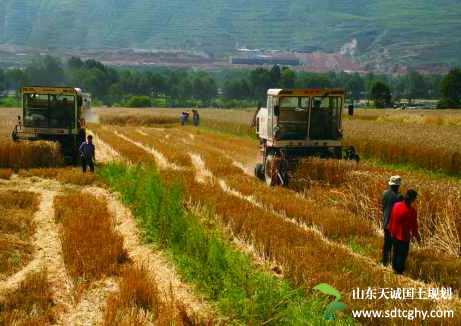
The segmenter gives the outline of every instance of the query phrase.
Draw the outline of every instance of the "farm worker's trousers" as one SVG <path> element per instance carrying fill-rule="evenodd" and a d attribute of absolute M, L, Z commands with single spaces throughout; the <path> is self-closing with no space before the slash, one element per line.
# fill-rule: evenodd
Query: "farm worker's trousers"
<path fill-rule="evenodd" d="M 409 242 L 393 239 L 393 253 L 392 266 L 396 274 L 403 274 L 405 268 L 405 264 L 408 256 L 410 243 Z"/>
<path fill-rule="evenodd" d="M 390 231 L 386 229 L 384 229 L 384 242 L 382 256 L 382 264 L 385 266 L 389 265 L 392 248 L 392 244 L 393 242 Z"/>
<path fill-rule="evenodd" d="M 87 167 L 89 167 L 91 172 L 94 172 L 94 162 L 92 158 L 89 158 L 85 156 L 81 156 L 81 159 L 82 169 L 84 173 L 87 172 Z"/>

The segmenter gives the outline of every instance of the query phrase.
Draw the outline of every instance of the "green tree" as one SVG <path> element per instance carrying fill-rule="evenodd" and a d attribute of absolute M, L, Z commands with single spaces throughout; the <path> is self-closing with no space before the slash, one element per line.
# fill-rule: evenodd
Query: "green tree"
<path fill-rule="evenodd" d="M 274 88 L 278 88 L 280 87 L 281 79 L 281 70 L 279 66 L 278 65 L 274 65 L 271 70 L 270 73 L 271 85 L 270 87 Z"/>
<path fill-rule="evenodd" d="M 20 69 L 10 69 L 5 71 L 5 79 L 6 89 L 10 90 L 13 89 L 17 91 L 17 94 L 20 94 L 20 90 L 22 86 L 24 86 L 27 80 L 26 77 L 25 73 Z"/>
<path fill-rule="evenodd" d="M 375 106 L 378 108 L 383 108 L 391 105 L 391 91 L 388 85 L 384 82 L 380 80 L 377 80 L 372 84 L 370 94 L 371 100 L 375 101 Z"/>
<path fill-rule="evenodd" d="M 199 93 L 203 91 L 202 89 L 203 87 L 202 81 L 198 78 L 197 78 L 192 81 L 188 78 L 183 78 L 180 82 L 178 86 L 178 97 L 183 100 L 191 99 L 193 97 L 199 98 Z"/>
<path fill-rule="evenodd" d="M 440 84 L 440 99 L 437 107 L 444 108 L 461 108 L 461 70 L 457 68 L 453 68 L 442 80 Z"/>
<path fill-rule="evenodd" d="M 250 72 L 250 84 L 252 91 L 253 98 L 260 101 L 266 98 L 267 91 L 271 86 L 272 81 L 269 71 L 263 68 L 258 68 Z"/>
<path fill-rule="evenodd" d="M 128 107 L 141 108 L 147 108 L 152 106 L 152 104 L 151 97 L 147 96 L 133 96 L 128 99 L 127 104 Z"/>
<path fill-rule="evenodd" d="M 327 76 L 328 75 L 323 74 L 311 73 L 302 73 L 296 81 L 296 87 L 301 88 L 326 88 L 331 87 L 331 83 Z"/>
<path fill-rule="evenodd" d="M 120 83 L 117 83 L 113 84 L 109 87 L 108 92 L 105 97 L 106 97 L 107 104 L 111 105 L 115 103 L 120 103 L 123 99 L 124 97 L 122 89 Z"/>
<path fill-rule="evenodd" d="M 203 100 L 204 104 L 208 105 L 212 99 L 216 98 L 218 92 L 217 85 L 214 79 L 209 75 L 205 75 L 198 77 L 194 80 L 193 86 L 194 92 L 198 86 L 198 85 L 202 85 L 201 86 L 200 90 L 198 90 L 198 99 Z M 200 83 L 197 82 L 200 81 Z"/>
<path fill-rule="evenodd" d="M 80 58 L 72 56 L 68 61 L 67 64 L 68 67 L 72 69 L 81 69 L 83 67 L 84 63 Z"/>
<path fill-rule="evenodd" d="M 58 59 L 48 55 L 34 61 L 26 67 L 25 72 L 26 78 L 28 83 L 32 85 L 43 86 L 63 86 L 66 82 L 66 78 L 64 70 L 62 64 Z"/>
<path fill-rule="evenodd" d="M 416 71 L 410 71 L 407 76 L 406 79 L 407 79 L 406 86 L 406 95 L 410 103 L 413 99 L 420 98 L 426 98 L 428 97 L 428 93 L 427 88 L 424 77 L 423 75 Z"/>
<path fill-rule="evenodd" d="M 344 87 L 345 88 L 348 95 L 353 100 L 360 100 L 362 94 L 365 90 L 365 83 L 364 81 L 358 73 L 355 73 L 355 74 L 348 76 L 346 81 L 342 82 L 345 84 Z"/>
<path fill-rule="evenodd" d="M 155 97 L 164 96 L 167 90 L 166 79 L 162 74 L 152 74 L 150 78 L 150 83 L 152 95 Z"/>
<path fill-rule="evenodd" d="M 5 87 L 5 74 L 3 70 L 3 69 L 0 68 L 0 93 L 2 93 L 4 91 Z"/>
<path fill-rule="evenodd" d="M 442 76 L 438 75 L 430 75 L 425 77 L 428 90 L 428 98 L 435 99 L 439 99 L 440 97 L 440 88 L 441 84 Z"/>
<path fill-rule="evenodd" d="M 236 99 L 238 100 L 249 99 L 251 96 L 249 84 L 247 80 L 246 79 L 243 79 L 239 80 L 229 80 L 225 81 L 223 88 L 223 98 L 227 100 L 232 100 Z"/>
<path fill-rule="evenodd" d="M 295 72 L 288 67 L 283 67 L 281 73 L 281 78 L 280 85 L 281 87 L 286 89 L 286 88 L 290 89 L 295 87 L 296 76 Z"/>

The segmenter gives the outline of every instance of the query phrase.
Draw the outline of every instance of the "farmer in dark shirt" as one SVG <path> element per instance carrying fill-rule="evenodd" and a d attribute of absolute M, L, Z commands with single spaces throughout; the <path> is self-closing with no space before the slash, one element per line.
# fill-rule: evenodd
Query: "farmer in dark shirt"
<path fill-rule="evenodd" d="M 82 167 L 84 174 L 87 170 L 87 167 L 89 167 L 91 172 L 94 172 L 95 151 L 95 147 L 93 144 L 92 139 L 93 139 L 92 135 L 87 136 L 87 141 L 82 143 L 79 149 L 81 160 Z"/>
<path fill-rule="evenodd" d="M 414 237 L 417 241 L 421 240 L 418 229 L 417 214 L 416 209 L 412 205 L 416 200 L 417 196 L 417 192 L 411 189 L 407 193 L 403 202 L 399 202 L 394 205 L 391 215 L 391 218 L 389 224 L 389 231 L 391 234 L 393 241 L 393 251 L 392 266 L 396 274 L 403 274 L 405 268 L 405 264 L 408 256 L 410 244 L 410 240 Z"/>
<path fill-rule="evenodd" d="M 384 241 L 382 257 L 382 262 L 384 266 L 388 265 L 390 261 L 390 256 L 392 248 L 392 239 L 388 227 L 391 214 L 393 206 L 398 200 L 404 198 L 399 191 L 401 180 L 401 176 L 392 176 L 389 181 L 389 189 L 383 193 L 382 198 L 383 219 L 384 237 Z"/>

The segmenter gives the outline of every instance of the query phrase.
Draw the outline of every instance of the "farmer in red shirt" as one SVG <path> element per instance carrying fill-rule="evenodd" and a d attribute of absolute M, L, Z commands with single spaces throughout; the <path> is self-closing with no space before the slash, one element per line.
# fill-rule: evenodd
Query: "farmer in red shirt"
<path fill-rule="evenodd" d="M 418 230 L 417 213 L 415 209 L 412 205 L 415 201 L 417 197 L 417 191 L 410 189 L 407 193 L 403 202 L 396 203 L 393 207 L 391 217 L 389 224 L 389 230 L 393 239 L 393 255 L 392 264 L 394 271 L 398 274 L 403 274 L 409 251 L 409 246 L 411 238 L 415 238 L 420 242 L 420 238 Z"/>

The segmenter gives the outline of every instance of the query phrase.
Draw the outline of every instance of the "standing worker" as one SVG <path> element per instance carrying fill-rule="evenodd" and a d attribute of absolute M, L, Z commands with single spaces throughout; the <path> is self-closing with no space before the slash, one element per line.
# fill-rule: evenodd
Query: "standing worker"
<path fill-rule="evenodd" d="M 184 126 L 188 120 L 189 116 L 189 113 L 185 112 L 182 112 L 181 116 L 180 117 L 180 121 L 182 126 Z"/>
<path fill-rule="evenodd" d="M 393 208 L 389 225 L 389 230 L 393 239 L 393 251 L 392 266 L 396 274 L 403 274 L 409 251 L 410 240 L 414 237 L 417 241 L 421 240 L 418 230 L 417 215 L 416 209 L 411 205 L 416 201 L 417 193 L 415 190 L 409 189 L 403 202 L 397 202 Z"/>
<path fill-rule="evenodd" d="M 392 247 L 392 239 L 390 233 L 388 229 L 389 222 L 394 204 L 399 200 L 399 197 L 403 197 L 399 190 L 401 183 L 401 176 L 392 176 L 389 181 L 390 188 L 382 194 L 383 223 L 384 233 L 384 241 L 382 257 L 382 262 L 385 267 L 389 264 Z"/>
<path fill-rule="evenodd" d="M 88 134 L 87 141 L 82 143 L 79 149 L 81 159 L 82 169 L 84 173 L 87 171 L 87 167 L 89 167 L 91 172 L 94 172 L 95 152 L 95 147 L 92 141 L 93 140 L 93 136 Z"/>
<path fill-rule="evenodd" d="M 200 117 L 198 111 L 199 110 L 192 110 L 193 114 L 193 124 L 194 126 L 198 126 L 200 121 Z"/>

